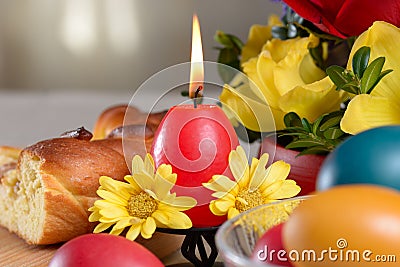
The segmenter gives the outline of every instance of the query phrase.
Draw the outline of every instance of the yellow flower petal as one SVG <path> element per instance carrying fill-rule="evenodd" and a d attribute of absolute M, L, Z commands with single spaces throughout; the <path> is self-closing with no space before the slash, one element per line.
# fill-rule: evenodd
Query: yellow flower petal
<path fill-rule="evenodd" d="M 299 73 L 301 78 L 304 82 L 306 84 L 310 84 L 315 82 L 326 77 L 326 72 L 325 72 L 321 69 L 314 63 L 314 59 L 312 58 L 311 54 L 307 53 L 303 58 L 303 59 L 300 64 Z"/>
<path fill-rule="evenodd" d="M 133 178 L 135 181 L 143 191 L 146 189 L 152 189 L 153 183 L 154 178 L 153 177 L 148 175 L 148 174 L 144 172 L 140 172 L 133 175 Z"/>
<path fill-rule="evenodd" d="M 105 217 L 110 218 L 124 217 L 129 216 L 128 212 L 127 212 L 126 208 L 117 206 L 118 205 L 115 205 L 110 208 L 102 209 L 99 212 L 100 214 Z"/>
<path fill-rule="evenodd" d="M 234 202 L 236 197 L 231 194 L 227 192 L 219 191 L 214 193 L 213 192 L 212 196 L 219 199 L 227 201 L 231 201 Z"/>
<path fill-rule="evenodd" d="M 93 206 L 89 208 L 88 211 L 90 211 L 94 212 L 99 210 L 97 207 Z"/>
<path fill-rule="evenodd" d="M 259 187 L 259 191 L 264 191 L 268 186 L 276 182 L 277 181 L 281 181 L 286 179 L 290 172 L 290 164 L 287 163 L 281 160 L 276 162 L 275 162 L 268 167 L 266 173 L 267 171 L 267 176 Z"/>
<path fill-rule="evenodd" d="M 132 225 L 128 231 L 126 235 L 126 238 L 132 241 L 136 239 L 140 233 L 141 229 L 141 224 L 134 224 L 136 225 Z"/>
<path fill-rule="evenodd" d="M 101 216 L 98 210 L 97 210 L 93 212 L 92 212 L 89 217 L 89 219 L 88 217 L 89 222 L 95 222 L 100 221 L 98 220 L 102 217 Z"/>
<path fill-rule="evenodd" d="M 147 153 L 145 158 L 144 161 L 144 171 L 149 174 L 152 175 L 155 173 L 154 161 L 152 157 L 149 153 Z"/>
<path fill-rule="evenodd" d="M 220 212 L 225 213 L 227 212 L 229 208 L 235 205 L 235 204 L 236 203 L 231 201 L 218 199 L 214 201 L 215 208 L 219 210 Z"/>
<path fill-rule="evenodd" d="M 136 182 L 133 176 L 131 175 L 126 175 L 124 178 L 124 180 L 128 182 L 132 188 L 131 189 L 131 194 L 139 193 L 139 192 L 143 190 L 140 187 Z"/>
<path fill-rule="evenodd" d="M 103 190 L 105 190 L 113 193 L 123 198 L 128 199 L 130 195 L 134 190 L 133 189 L 130 185 L 120 181 L 118 181 L 106 176 L 103 176 L 99 178 L 100 187 L 102 187 L 98 189 Z"/>
<path fill-rule="evenodd" d="M 271 195 L 275 192 L 279 190 L 283 183 L 283 181 L 279 180 L 272 183 L 267 184 L 267 186 L 262 189 L 260 188 L 260 192 L 262 190 L 262 194 L 265 198 L 270 199 L 276 199 L 269 196 Z"/>
<path fill-rule="evenodd" d="M 229 155 L 229 166 L 232 173 L 235 179 L 239 184 L 243 183 L 247 183 L 249 178 L 249 168 L 246 154 L 244 150 L 241 146 L 238 146 L 236 150 L 232 150 Z"/>
<path fill-rule="evenodd" d="M 154 218 L 150 217 L 148 217 L 142 225 L 141 234 L 144 238 L 151 238 L 152 234 L 155 232 L 156 228 L 156 224 Z"/>
<path fill-rule="evenodd" d="M 378 97 L 370 95 L 358 95 L 351 100 L 341 122 L 341 129 L 346 132 L 352 134 L 356 134 L 362 131 L 372 128 L 387 125 L 391 125 L 400 124 L 400 102 L 396 102 L 389 98 Z"/>
<path fill-rule="evenodd" d="M 253 99 L 258 100 L 256 99 L 264 100 L 262 103 L 277 108 L 278 104 L 279 94 L 277 91 L 273 82 L 273 73 L 272 71 L 276 64 L 270 57 L 269 51 L 264 51 L 257 58 L 253 58 L 243 64 L 243 72 L 247 75 L 248 79 L 243 79 L 241 82 L 247 86 L 235 87 L 236 91 L 237 91 Z M 253 93 L 258 98 L 252 98 L 248 93 Z M 272 81 L 270 80 L 272 77 Z"/>
<path fill-rule="evenodd" d="M 142 172 L 144 168 L 144 163 L 142 159 L 139 155 L 135 155 L 133 159 L 132 160 L 132 173 L 133 175 L 137 173 Z"/>
<path fill-rule="evenodd" d="M 106 200 L 96 200 L 94 204 L 95 209 L 99 210 L 107 208 L 111 208 L 116 204 L 113 204 L 109 202 Z"/>
<path fill-rule="evenodd" d="M 227 218 L 230 219 L 234 218 L 235 217 L 241 213 L 235 208 L 233 207 L 229 209 Z"/>
<path fill-rule="evenodd" d="M 174 226 L 176 230 L 177 229 L 188 229 L 192 227 L 193 226 L 192 223 L 191 219 L 185 214 L 184 213 L 180 213 L 181 216 L 180 217 L 178 222 L 171 222 L 170 224 Z M 175 220 L 175 219 L 176 218 L 172 219 Z"/>
<path fill-rule="evenodd" d="M 280 129 L 284 128 L 283 119 L 275 122 L 273 114 L 276 113 L 276 116 L 283 118 L 284 114 L 281 114 L 279 110 L 275 110 L 267 105 L 266 100 L 262 100 L 254 96 L 251 96 L 251 90 L 241 92 L 235 89 L 228 85 L 225 85 L 223 90 L 220 96 L 220 100 L 225 107 L 231 110 L 231 113 L 235 114 L 237 120 L 248 128 L 252 130 L 257 131 L 268 132 L 273 131 L 277 128 Z M 277 124 L 275 128 L 275 123 Z"/>
<path fill-rule="evenodd" d="M 271 30 L 273 26 L 278 25 L 282 25 L 282 23 L 277 15 L 272 15 L 269 19 L 268 25 L 254 25 L 250 27 L 247 43 L 243 46 L 241 54 L 241 63 L 245 62 L 252 57 L 257 56 L 261 50 L 262 46 L 264 45 L 266 41 L 272 38 Z"/>
<path fill-rule="evenodd" d="M 167 175 L 168 179 L 174 180 L 172 184 L 171 181 L 166 179 L 163 176 L 159 175 L 163 172 L 161 171 L 162 172 L 157 172 L 155 175 L 155 185 L 154 190 L 159 200 L 161 200 L 165 198 L 166 196 L 170 191 L 174 185 L 175 184 L 177 175 L 176 174 L 172 175 Z"/>
<path fill-rule="evenodd" d="M 340 92 L 336 91 L 333 84 L 328 77 L 325 78 L 314 83 L 295 87 L 290 91 L 283 95 L 280 100 L 280 108 L 287 113 L 292 112 L 296 112 L 300 117 L 309 119 L 307 120 L 313 121 L 323 114 L 339 109 L 342 102 L 347 95 L 341 91 Z"/>
<path fill-rule="evenodd" d="M 250 167 L 250 174 L 248 174 L 252 177 L 253 176 L 256 169 L 258 165 L 259 159 L 255 158 L 252 158 L 252 159 Z"/>
<path fill-rule="evenodd" d="M 128 198 L 124 198 L 113 193 L 105 190 L 97 190 L 96 193 L 102 198 L 112 203 L 117 205 L 126 206 L 127 204 Z"/>
<path fill-rule="evenodd" d="M 300 63 L 303 59 L 305 53 L 291 53 L 282 60 L 276 66 L 273 70 L 274 82 L 278 90 L 280 95 L 284 95 L 297 86 L 301 86 L 305 84 L 303 80 L 300 75 L 299 68 Z"/>
<path fill-rule="evenodd" d="M 166 180 L 173 184 L 175 184 L 176 183 L 177 175 L 173 173 L 172 172 L 172 166 L 168 164 L 163 164 L 159 166 L 156 173 L 157 173 Z"/>
<path fill-rule="evenodd" d="M 277 64 L 271 57 L 270 51 L 263 51 L 259 56 L 255 64 L 251 64 L 247 65 L 243 71 L 254 81 L 260 79 L 260 84 L 258 83 L 258 89 L 265 98 L 269 106 L 275 108 L 279 108 L 279 100 L 280 94 L 278 91 L 274 82 L 275 78 L 274 77 L 274 71 L 273 71 Z M 255 70 L 251 69 L 255 67 Z"/>
<path fill-rule="evenodd" d="M 253 191 L 259 188 L 266 178 L 268 173 L 266 169 L 266 165 L 270 156 L 266 153 L 264 153 L 260 158 L 259 160 L 255 159 L 252 160 L 252 167 L 253 171 L 251 171 L 251 180 L 249 184 L 249 191 Z"/>
<path fill-rule="evenodd" d="M 203 183 L 203 186 L 211 190 L 216 191 L 223 191 L 228 192 L 235 188 L 236 184 L 236 183 L 229 178 L 223 175 L 214 175 L 210 183 Z"/>
<path fill-rule="evenodd" d="M 98 220 L 102 223 L 110 223 L 114 224 L 119 221 L 119 217 L 110 218 L 104 217 L 103 216 Z"/>
<path fill-rule="evenodd" d="M 288 180 L 284 181 L 283 182 L 279 188 L 274 192 L 268 196 L 271 199 L 281 199 L 293 197 L 297 195 L 300 192 L 301 188 L 297 185 L 292 182 L 293 180 L 290 181 Z"/>
<path fill-rule="evenodd" d="M 110 232 L 110 234 L 115 235 L 120 235 L 124 229 L 125 228 L 116 228 L 116 225 L 114 225 L 114 226 Z"/>
<path fill-rule="evenodd" d="M 159 201 L 158 198 L 158 197 L 155 192 L 154 192 L 149 189 L 145 189 L 144 192 L 146 193 L 153 198 L 154 198 L 154 199 Z"/>
<path fill-rule="evenodd" d="M 193 198 L 192 197 L 180 196 L 181 197 L 176 197 L 172 203 L 168 203 L 171 205 L 176 209 L 179 211 L 184 211 L 189 209 L 193 207 L 197 204 L 197 201 Z"/>
<path fill-rule="evenodd" d="M 110 177 L 106 176 L 101 176 L 99 179 L 100 186 L 101 186 L 103 190 L 106 190 L 112 192 L 118 192 L 119 186 L 118 181 L 115 180 Z"/>
<path fill-rule="evenodd" d="M 153 212 L 152 216 L 155 220 L 157 225 L 159 224 L 165 226 L 163 225 L 168 225 L 169 221 L 169 217 L 163 212 L 159 210 L 155 210 L 157 211 Z"/>
<path fill-rule="evenodd" d="M 98 233 L 102 232 L 106 230 L 114 224 L 115 223 L 99 223 L 95 228 L 93 231 L 93 233 Z"/>
<path fill-rule="evenodd" d="M 173 210 L 168 210 L 170 211 L 166 211 L 166 212 L 169 217 L 168 227 L 174 229 L 187 229 L 191 227 L 192 227 L 192 223 L 189 217 L 185 214 L 184 213 Z"/>
<path fill-rule="evenodd" d="M 228 212 L 226 211 L 222 211 L 217 208 L 215 204 L 216 201 L 211 201 L 209 205 L 209 208 L 212 213 L 217 216 L 222 216 L 226 214 Z"/>
<path fill-rule="evenodd" d="M 125 218 L 120 218 L 120 219 L 116 224 L 114 227 L 116 229 L 123 229 L 133 224 L 131 222 L 131 217 L 123 217 Z"/>

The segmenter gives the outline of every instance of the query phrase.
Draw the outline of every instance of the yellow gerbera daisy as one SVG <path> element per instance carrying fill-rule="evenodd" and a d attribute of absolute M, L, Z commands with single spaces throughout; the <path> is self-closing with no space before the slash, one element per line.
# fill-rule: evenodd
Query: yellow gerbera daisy
<path fill-rule="evenodd" d="M 300 188 L 294 180 L 286 179 L 290 171 L 290 165 L 282 161 L 278 161 L 274 163 L 266 169 L 265 168 L 268 161 L 269 155 L 265 153 L 259 159 L 253 158 L 249 168 L 247 157 L 242 147 L 238 146 L 236 150 L 231 151 L 229 158 L 229 165 L 235 181 L 223 175 L 214 175 L 209 183 L 204 183 L 203 186 L 216 192 L 211 195 L 218 199 L 211 201 L 209 206 L 212 213 L 218 216 L 222 216 L 228 214 L 228 220 L 243 212 L 254 207 L 281 199 L 293 197 L 300 192 Z"/>
<path fill-rule="evenodd" d="M 186 229 L 192 227 L 192 223 L 189 217 L 181 211 L 187 210 L 198 204 L 194 198 L 183 196 L 177 197 L 175 193 L 170 192 L 176 181 L 177 175 L 173 173 L 170 165 L 163 164 L 155 171 L 153 159 L 150 154 L 146 155 L 144 162 L 140 156 L 134 156 L 132 163 L 132 174 L 125 177 L 127 183 L 115 180 L 109 177 L 103 176 L 99 178 L 100 186 L 96 193 L 103 199 L 95 202 L 93 207 L 88 210 L 92 212 L 89 218 L 90 222 L 100 222 L 94 230 L 94 233 L 99 233 L 104 231 L 114 225 L 109 234 L 119 235 L 126 227 L 130 227 L 126 234 L 126 239 L 135 240 L 140 233 L 144 239 L 151 238 L 157 227 L 180 229 Z"/>

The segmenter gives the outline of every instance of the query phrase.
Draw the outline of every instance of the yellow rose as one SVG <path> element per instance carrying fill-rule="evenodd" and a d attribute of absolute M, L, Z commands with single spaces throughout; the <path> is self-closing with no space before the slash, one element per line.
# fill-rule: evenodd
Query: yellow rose
<path fill-rule="evenodd" d="M 258 56 L 251 58 L 242 65 L 244 72 L 253 83 L 248 83 L 247 89 L 243 84 L 238 90 L 226 85 L 220 97 L 221 102 L 232 109 L 236 114 L 237 118 L 248 128 L 255 131 L 271 131 L 276 130 L 265 126 L 260 126 L 261 116 L 268 111 L 272 112 L 277 131 L 284 128 L 283 118 L 286 113 L 295 112 L 301 117 L 307 118 L 309 121 L 313 121 L 321 115 L 339 109 L 345 93 L 336 91 L 334 85 L 324 72 L 316 66 L 309 52 L 308 47 L 318 44 L 318 38 L 312 35 L 307 38 L 298 38 L 286 40 L 274 39 L 266 42 Z"/>
<path fill-rule="evenodd" d="M 241 63 L 247 62 L 250 58 L 255 57 L 259 54 L 263 46 L 268 40 L 272 39 L 272 26 L 282 26 L 282 23 L 277 15 L 273 15 L 269 17 L 268 25 L 260 25 L 256 24 L 250 27 L 247 43 L 243 46 L 241 54 Z"/>
<path fill-rule="evenodd" d="M 348 63 L 348 69 L 350 69 L 353 55 L 361 46 L 367 46 L 371 47 L 370 60 L 371 63 L 376 57 L 384 56 L 386 60 L 384 67 L 386 69 L 393 69 L 393 72 L 383 78 L 377 85 L 370 94 L 363 94 L 355 96 L 350 102 L 341 122 L 341 129 L 347 133 L 356 134 L 362 131 L 372 128 L 387 125 L 400 124 L 400 53 L 398 48 L 398 44 L 400 36 L 400 29 L 386 22 L 375 22 L 369 29 L 359 36 L 353 46 Z"/>

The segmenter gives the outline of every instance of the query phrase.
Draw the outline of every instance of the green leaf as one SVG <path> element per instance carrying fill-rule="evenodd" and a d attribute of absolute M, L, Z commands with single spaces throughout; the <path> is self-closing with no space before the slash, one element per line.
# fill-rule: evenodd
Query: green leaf
<path fill-rule="evenodd" d="M 331 128 L 327 129 L 324 133 L 324 137 L 328 139 L 336 139 L 342 136 L 345 133 L 338 127 L 334 127 L 336 128 Z"/>
<path fill-rule="evenodd" d="M 322 146 L 325 144 L 321 142 L 313 139 L 309 139 L 305 140 L 301 139 L 302 140 L 296 140 L 288 144 L 285 148 L 289 149 L 300 148 L 306 148 L 316 146 Z"/>
<path fill-rule="evenodd" d="M 364 46 L 359 49 L 358 49 L 354 55 L 352 62 L 352 64 L 353 72 L 360 78 L 362 77 L 365 70 L 367 68 L 370 56 L 370 47 Z"/>
<path fill-rule="evenodd" d="M 385 76 L 393 71 L 392 69 L 387 69 L 389 70 L 386 70 L 382 72 L 381 73 L 379 77 L 375 83 L 375 84 L 365 93 L 370 94 L 372 91 L 384 76 Z"/>
<path fill-rule="evenodd" d="M 331 112 L 324 115 L 324 119 L 328 120 L 329 119 L 334 117 L 341 116 L 341 118 L 344 114 L 344 111 L 342 110 L 338 110 Z"/>
<path fill-rule="evenodd" d="M 218 63 L 224 64 L 232 67 L 236 69 L 240 70 L 240 64 L 239 55 L 236 51 L 235 49 L 227 48 L 221 48 L 220 51 L 218 59 Z M 227 68 L 222 65 L 218 65 L 218 71 L 220 76 L 224 83 L 228 83 L 232 80 L 235 75 L 233 71 L 228 68 Z"/>
<path fill-rule="evenodd" d="M 353 81 L 353 82 L 348 83 L 344 85 L 341 89 L 342 90 L 343 90 L 350 93 L 355 94 L 359 94 L 360 92 L 359 85 L 357 81 Z"/>
<path fill-rule="evenodd" d="M 347 80 L 347 79 L 343 74 L 345 70 L 344 68 L 339 66 L 334 65 L 329 67 L 326 70 L 326 72 L 331 80 L 336 85 L 338 89 L 341 89 L 346 83 L 351 82 Z"/>
<path fill-rule="evenodd" d="M 378 80 L 384 64 L 385 62 L 385 58 L 383 57 L 379 57 L 369 64 L 369 65 L 366 69 L 362 78 L 361 79 L 361 91 L 362 93 L 366 93 L 375 85 Z"/>
<path fill-rule="evenodd" d="M 288 112 L 284 117 L 284 123 L 286 127 L 301 126 L 302 126 L 301 120 L 299 116 L 294 112 Z"/>
<path fill-rule="evenodd" d="M 214 36 L 214 40 L 224 46 L 225 48 L 229 48 L 237 50 L 238 53 L 240 53 L 243 46 L 243 42 L 237 37 L 231 34 L 227 34 L 222 31 L 217 31 L 215 35 Z"/>
<path fill-rule="evenodd" d="M 237 69 L 239 67 L 238 65 L 239 59 L 239 55 L 234 49 L 226 48 L 221 48 L 220 51 L 218 59 L 218 62 L 222 64 L 225 64 Z"/>
<path fill-rule="evenodd" d="M 289 133 L 279 134 L 279 137 L 288 136 L 307 136 L 307 134 L 302 133 L 298 133 L 294 132 L 293 133 Z"/>
<path fill-rule="evenodd" d="M 312 131 L 312 127 L 306 118 L 302 118 L 301 121 L 302 124 L 304 129 L 308 132 L 311 133 Z"/>
<path fill-rule="evenodd" d="M 306 134 L 310 133 L 307 130 L 302 127 L 287 127 L 286 126 L 285 131 L 294 132 L 301 132 Z"/>
<path fill-rule="evenodd" d="M 326 154 L 331 151 L 331 150 L 323 146 L 315 146 L 313 147 L 312 147 L 305 149 L 299 153 L 296 157 L 297 157 L 310 154 Z"/>
<path fill-rule="evenodd" d="M 215 35 L 214 36 L 214 40 L 222 45 L 227 48 L 233 48 L 233 44 L 229 37 L 222 31 L 217 31 Z"/>
<path fill-rule="evenodd" d="M 335 116 L 337 117 L 333 117 L 329 119 L 321 125 L 320 130 L 322 131 L 326 131 L 327 129 L 337 125 L 339 125 L 340 122 L 342 118 L 342 116 Z"/>
<path fill-rule="evenodd" d="M 321 116 L 315 120 L 313 124 L 312 123 L 313 132 L 315 135 L 319 135 L 319 127 L 321 123 L 324 118 L 324 115 Z"/>
<path fill-rule="evenodd" d="M 244 45 L 242 41 L 237 37 L 233 35 L 229 34 L 228 35 L 232 42 L 239 51 L 239 53 L 240 53 Z"/>

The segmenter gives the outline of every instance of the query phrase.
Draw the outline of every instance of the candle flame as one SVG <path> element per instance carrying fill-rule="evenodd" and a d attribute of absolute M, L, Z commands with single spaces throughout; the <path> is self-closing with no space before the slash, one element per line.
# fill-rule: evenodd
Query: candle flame
<path fill-rule="evenodd" d="M 203 86 L 204 75 L 203 54 L 200 27 L 197 15 L 195 13 L 193 16 L 192 40 L 191 61 L 190 77 L 189 94 L 190 98 L 194 98 L 197 89 L 202 90 Z M 199 97 L 202 93 L 198 93 Z"/>

